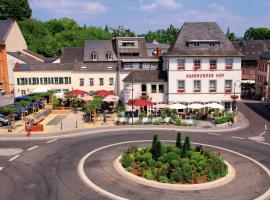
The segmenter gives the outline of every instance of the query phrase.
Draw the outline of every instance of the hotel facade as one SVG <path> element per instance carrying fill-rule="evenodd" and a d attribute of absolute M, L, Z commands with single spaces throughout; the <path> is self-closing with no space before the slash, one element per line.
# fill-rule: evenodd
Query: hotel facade
<path fill-rule="evenodd" d="M 234 93 L 239 96 L 241 92 L 240 84 L 241 78 L 241 53 L 235 49 L 216 23 L 201 22 L 203 23 L 184 23 L 178 34 L 175 42 L 170 48 L 154 41 L 154 44 L 149 45 L 143 37 L 121 37 L 110 40 L 92 40 L 86 41 L 84 47 L 72 47 L 64 49 L 63 53 L 57 63 L 25 64 L 15 65 L 14 70 L 15 96 L 19 96 L 31 93 L 36 87 L 45 86 L 58 92 L 64 92 L 77 89 L 93 92 L 100 90 L 107 90 L 112 91 L 119 95 L 122 102 L 126 104 L 130 99 L 143 98 L 151 101 L 155 104 L 166 103 L 181 103 L 185 104 L 198 103 L 204 104 L 212 102 L 216 102 L 224 105 L 229 111 L 232 107 L 232 101 L 231 97 Z"/>

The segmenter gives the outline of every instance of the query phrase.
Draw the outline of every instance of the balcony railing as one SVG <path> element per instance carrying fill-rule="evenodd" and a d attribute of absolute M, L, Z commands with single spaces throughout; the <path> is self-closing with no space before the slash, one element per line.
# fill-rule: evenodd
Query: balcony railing
<path fill-rule="evenodd" d="M 199 88 L 194 88 L 194 92 L 201 92 L 201 89 Z"/>
<path fill-rule="evenodd" d="M 194 66 L 194 70 L 200 70 L 201 68 L 201 66 Z"/>
<path fill-rule="evenodd" d="M 232 93 L 232 88 L 225 88 L 225 93 Z"/>
<path fill-rule="evenodd" d="M 210 70 L 217 70 L 217 66 L 210 66 Z"/>
<path fill-rule="evenodd" d="M 211 88 L 210 87 L 209 92 L 214 93 L 216 92 L 216 88 Z"/>
<path fill-rule="evenodd" d="M 233 67 L 229 65 L 224 68 L 227 70 L 232 70 Z"/>

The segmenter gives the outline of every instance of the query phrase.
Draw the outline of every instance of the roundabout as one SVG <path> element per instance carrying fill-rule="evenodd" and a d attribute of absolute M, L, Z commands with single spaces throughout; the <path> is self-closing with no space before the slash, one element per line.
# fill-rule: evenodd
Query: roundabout
<path fill-rule="evenodd" d="M 195 199 L 266 199 L 270 197 L 269 186 L 262 188 L 260 192 L 256 186 L 263 183 L 269 184 L 270 178 L 270 174 L 269 170 L 252 159 L 236 152 L 215 146 L 203 144 L 202 145 L 210 150 L 217 150 L 233 167 L 229 166 L 230 171 L 228 175 L 222 179 L 204 184 L 180 185 L 166 184 L 149 181 L 131 174 L 121 168 L 121 163 L 119 166 L 119 155 L 128 147 L 132 144 L 135 144 L 142 147 L 150 144 L 150 140 L 145 140 L 141 141 L 130 141 L 108 145 L 94 150 L 87 154 L 80 160 L 77 171 L 81 179 L 88 187 L 105 196 L 112 199 L 152 199 L 156 198 L 163 199 L 186 199 L 190 198 Z M 167 141 L 166 142 L 170 143 L 174 141 Z"/>

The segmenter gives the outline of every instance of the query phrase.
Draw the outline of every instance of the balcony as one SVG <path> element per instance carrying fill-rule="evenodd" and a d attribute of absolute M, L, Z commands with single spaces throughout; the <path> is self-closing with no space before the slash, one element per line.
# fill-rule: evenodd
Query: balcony
<path fill-rule="evenodd" d="M 185 91 L 185 89 L 183 87 L 181 90 L 181 88 L 177 90 L 177 93 L 184 93 Z"/>
<path fill-rule="evenodd" d="M 201 70 L 201 66 L 194 66 L 194 70 Z"/>
<path fill-rule="evenodd" d="M 210 88 L 209 91 L 211 93 L 215 93 L 216 92 L 216 88 Z"/>
<path fill-rule="evenodd" d="M 225 93 L 232 93 L 232 88 L 225 88 Z"/>
<path fill-rule="evenodd" d="M 80 84 L 80 86 L 84 86 L 84 84 Z"/>
<path fill-rule="evenodd" d="M 232 70 L 233 67 L 229 65 L 224 68 L 227 70 Z"/>
<path fill-rule="evenodd" d="M 180 70 L 185 70 L 185 66 L 178 66 L 177 69 Z"/>
<path fill-rule="evenodd" d="M 200 88 L 194 88 L 194 90 L 193 91 L 197 93 L 202 91 L 201 90 Z"/>

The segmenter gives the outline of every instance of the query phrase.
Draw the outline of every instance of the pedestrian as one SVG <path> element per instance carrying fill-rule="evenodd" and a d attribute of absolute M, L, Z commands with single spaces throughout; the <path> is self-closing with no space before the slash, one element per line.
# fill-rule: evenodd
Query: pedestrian
<path fill-rule="evenodd" d="M 31 126 L 30 122 L 27 122 L 26 125 L 26 136 L 29 137 L 31 136 Z"/>

